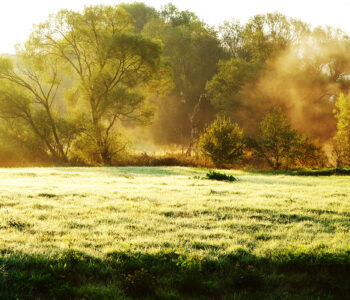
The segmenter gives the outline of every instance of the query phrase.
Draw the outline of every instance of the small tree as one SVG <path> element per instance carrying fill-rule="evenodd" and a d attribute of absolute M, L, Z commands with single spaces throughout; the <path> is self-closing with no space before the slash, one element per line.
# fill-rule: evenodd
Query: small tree
<path fill-rule="evenodd" d="M 347 95 L 341 94 L 337 100 L 336 103 L 335 117 L 337 118 L 337 133 L 334 139 L 334 153 L 336 156 L 337 166 L 344 165 L 350 165 L 350 94 Z"/>
<path fill-rule="evenodd" d="M 287 169 L 294 164 L 296 160 L 302 156 L 303 150 L 307 140 L 307 138 L 291 128 L 285 114 L 281 108 L 276 108 L 266 114 L 260 124 L 261 135 L 257 140 L 254 147 L 258 154 L 260 156 L 264 158 L 272 168 L 279 169 L 284 166 Z"/>
<path fill-rule="evenodd" d="M 209 157 L 213 161 L 216 166 L 220 167 L 227 163 L 232 163 L 236 161 L 241 158 L 243 154 L 244 142 L 243 132 L 236 123 L 233 123 L 230 119 L 224 118 L 217 118 L 206 130 L 204 134 L 200 138 L 199 147 L 204 156 Z"/>

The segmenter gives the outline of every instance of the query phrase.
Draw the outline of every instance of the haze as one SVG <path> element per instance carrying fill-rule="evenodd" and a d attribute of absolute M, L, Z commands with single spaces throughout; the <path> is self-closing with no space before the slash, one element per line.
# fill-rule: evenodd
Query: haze
<path fill-rule="evenodd" d="M 181 10 L 189 10 L 195 12 L 199 18 L 211 25 L 216 25 L 221 23 L 226 20 L 234 18 L 244 22 L 254 15 L 264 13 L 278 11 L 290 17 L 298 18 L 315 26 L 319 25 L 337 27 L 349 33 L 350 23 L 348 16 L 350 5 L 350 0 L 321 1 L 313 0 L 306 1 L 300 0 L 289 1 L 271 0 L 260 1 L 258 0 L 234 1 L 219 0 L 206 2 L 198 1 L 173 0 L 171 2 Z M 135 1 L 81 0 L 68 0 L 54 1 L 34 0 L 30 1 L 18 0 L 13 0 L 2 4 L 0 12 L 0 34 L 1 38 L 0 53 L 15 53 L 14 46 L 18 43 L 24 42 L 28 37 L 32 29 L 33 24 L 37 24 L 46 20 L 48 15 L 64 8 L 76 10 L 82 9 L 86 5 L 106 4 L 131 3 Z M 145 3 L 158 9 L 169 2 L 168 0 L 148 0 Z"/>

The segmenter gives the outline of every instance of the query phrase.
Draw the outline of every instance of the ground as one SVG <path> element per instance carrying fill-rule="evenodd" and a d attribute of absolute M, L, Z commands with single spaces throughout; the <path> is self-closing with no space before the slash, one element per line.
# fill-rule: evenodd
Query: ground
<path fill-rule="evenodd" d="M 4 273 L 11 274 L 11 257 L 17 255 L 49 259 L 73 250 L 82 255 L 103 261 L 117 253 L 152 255 L 156 256 L 160 253 L 175 253 L 177 259 L 193 258 L 197 261 L 217 260 L 234 255 L 245 253 L 255 259 L 270 259 L 274 255 L 279 257 L 288 253 L 302 253 L 306 256 L 321 252 L 342 257 L 349 261 L 350 230 L 350 176 L 330 176 L 324 177 L 308 176 L 272 175 L 268 173 L 255 173 L 240 171 L 225 171 L 226 174 L 234 175 L 238 180 L 234 182 L 223 182 L 204 179 L 207 170 L 198 168 L 166 167 L 130 167 L 104 168 L 38 168 L 0 169 L 0 243 Z M 327 296 L 337 295 L 330 289 L 325 292 Z M 180 297 L 182 292 L 179 288 L 175 294 Z M 125 274 L 132 279 L 135 273 Z M 10 277 L 3 275 L 4 282 Z M 1 285 L 1 271 L 0 267 L 0 289 Z"/>

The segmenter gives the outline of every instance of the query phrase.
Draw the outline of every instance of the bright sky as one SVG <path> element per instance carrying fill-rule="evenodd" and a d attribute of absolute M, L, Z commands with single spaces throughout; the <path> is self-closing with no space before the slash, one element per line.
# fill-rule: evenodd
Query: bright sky
<path fill-rule="evenodd" d="M 244 22 L 254 15 L 262 13 L 278 11 L 288 16 L 297 18 L 314 25 L 329 25 L 343 29 L 346 32 L 350 33 L 350 0 L 238 0 L 210 0 L 206 1 L 200 0 L 137 0 L 158 9 L 167 3 L 171 2 L 181 10 L 189 10 L 195 12 L 200 19 L 211 25 L 216 25 L 233 18 L 240 20 Z M 14 53 L 14 44 L 25 42 L 31 31 L 32 25 L 45 21 L 49 14 L 54 13 L 63 8 L 67 8 L 75 10 L 81 10 L 85 5 L 104 4 L 116 4 L 122 2 L 129 3 L 136 2 L 127 0 L 122 1 L 114 0 L 3 0 L 0 9 L 0 53 Z"/>

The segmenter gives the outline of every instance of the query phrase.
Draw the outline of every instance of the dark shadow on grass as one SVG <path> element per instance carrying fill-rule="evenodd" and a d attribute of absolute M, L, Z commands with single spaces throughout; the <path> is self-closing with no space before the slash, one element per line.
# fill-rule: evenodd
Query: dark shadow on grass
<path fill-rule="evenodd" d="M 350 168 L 346 167 L 344 168 L 339 168 L 317 169 L 301 169 L 279 170 L 246 170 L 246 172 L 254 174 L 269 175 L 273 176 L 274 175 L 281 175 L 302 176 L 330 176 L 334 175 L 339 176 L 350 176 Z"/>
<path fill-rule="evenodd" d="M 69 250 L 56 257 L 26 255 L 22 253 L 14 253 L 4 250 L 0 253 L 0 299 L 132 299 L 136 298 L 155 299 L 292 299 L 341 299 L 350 293 L 350 252 L 332 253 L 320 248 L 312 251 L 303 249 L 271 253 L 268 257 L 258 257 L 242 250 L 213 259 L 184 256 L 172 251 L 153 254 L 134 252 L 111 252 L 103 259 L 94 258 L 74 250 Z"/>
<path fill-rule="evenodd" d="M 247 208 L 242 208 L 236 208 L 230 212 L 226 212 L 226 208 L 219 212 L 213 212 L 213 214 L 217 220 L 225 220 L 236 219 L 235 213 L 238 211 L 242 212 L 247 215 L 247 217 L 260 221 L 264 222 L 268 221 L 272 224 L 282 224 L 284 225 L 302 222 L 310 222 L 322 226 L 325 232 L 331 232 L 335 230 L 337 224 L 344 226 L 350 227 L 350 223 L 345 219 L 349 217 L 349 213 L 343 212 L 328 211 L 327 212 L 327 216 L 332 215 L 332 218 L 320 218 L 320 215 L 325 214 L 326 211 L 318 210 L 307 210 L 315 215 L 310 216 L 299 213 L 281 213 L 276 210 L 270 209 L 265 209 L 246 207 Z M 266 227 L 266 224 L 262 225 L 257 224 L 253 227 L 257 230 L 248 230 L 249 232 L 259 230 L 257 229 Z M 243 225 L 239 225 L 238 227 L 243 227 Z"/>

